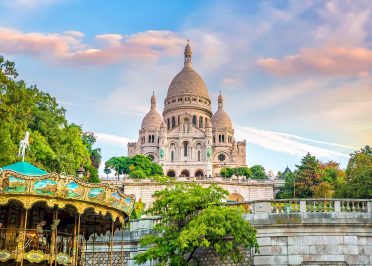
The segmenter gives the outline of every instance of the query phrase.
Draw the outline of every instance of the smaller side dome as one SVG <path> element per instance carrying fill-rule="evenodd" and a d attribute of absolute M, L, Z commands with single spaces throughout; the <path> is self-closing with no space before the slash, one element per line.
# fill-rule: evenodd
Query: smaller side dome
<path fill-rule="evenodd" d="M 228 114 L 224 111 L 223 106 L 223 97 L 220 91 L 220 94 L 218 98 L 218 109 L 216 113 L 212 116 L 212 120 L 211 118 L 213 128 L 225 128 L 232 129 L 232 122 Z"/>
<path fill-rule="evenodd" d="M 141 126 L 141 129 L 156 129 L 160 128 L 161 124 L 163 120 L 162 116 L 160 114 L 156 109 L 156 98 L 153 91 L 153 94 L 151 98 L 151 108 L 149 112 L 147 113 L 143 119 Z"/>

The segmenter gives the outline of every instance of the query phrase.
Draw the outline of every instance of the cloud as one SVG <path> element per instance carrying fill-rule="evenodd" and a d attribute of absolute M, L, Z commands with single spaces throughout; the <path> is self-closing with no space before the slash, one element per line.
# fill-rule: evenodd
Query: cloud
<path fill-rule="evenodd" d="M 114 144 L 118 145 L 127 146 L 128 142 L 133 142 L 134 140 L 124 137 L 114 135 L 105 133 L 96 133 L 96 132 L 94 133 L 98 141 L 106 143 Z"/>
<path fill-rule="evenodd" d="M 270 73 L 280 76 L 305 75 L 312 74 L 316 74 L 332 76 L 356 76 L 360 75 L 365 76 L 372 70 L 372 50 L 361 47 L 341 47 L 325 46 L 327 47 L 315 48 L 301 48 L 298 54 L 285 56 L 281 59 L 270 58 L 258 59 L 257 64 L 265 70 Z"/>
<path fill-rule="evenodd" d="M 111 34 L 106 34 L 96 35 L 97 43 L 88 44 L 83 42 L 84 33 L 77 31 L 66 31 L 62 33 L 40 33 L 36 32 L 28 33 L 9 28 L 0 28 L 0 52 L 5 54 L 16 55 L 20 54 L 40 58 L 45 61 L 56 63 L 69 63 L 86 66 L 97 65 L 105 65 L 138 59 L 143 60 L 157 60 L 162 56 L 175 54 L 184 45 L 185 41 L 178 37 L 176 33 L 169 31 L 149 31 L 141 32 L 129 35 Z"/>
<path fill-rule="evenodd" d="M 329 159 L 345 158 L 349 158 L 348 154 L 336 151 L 326 148 L 319 147 L 301 142 L 301 140 L 314 143 L 321 144 L 325 144 L 329 146 L 352 148 L 350 146 L 316 140 L 305 138 L 299 136 L 272 131 L 258 129 L 251 127 L 239 126 L 235 126 L 238 138 L 244 138 L 248 142 L 270 150 L 276 151 L 298 156 L 304 156 L 308 152 L 317 157 Z"/>

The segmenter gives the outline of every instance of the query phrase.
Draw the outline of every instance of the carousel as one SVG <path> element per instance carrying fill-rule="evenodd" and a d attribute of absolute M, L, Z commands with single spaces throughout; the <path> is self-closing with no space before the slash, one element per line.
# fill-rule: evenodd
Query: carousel
<path fill-rule="evenodd" d="M 80 178 L 53 173 L 48 173 L 26 162 L 19 162 L 0 169 L 0 265 L 86 265 L 83 257 L 89 237 L 110 233 L 111 237 L 108 243 L 109 247 L 107 256 L 112 258 L 112 244 L 115 231 L 123 229 L 126 221 L 133 210 L 135 199 L 133 195 L 125 195 L 112 185 L 86 183 Z"/>

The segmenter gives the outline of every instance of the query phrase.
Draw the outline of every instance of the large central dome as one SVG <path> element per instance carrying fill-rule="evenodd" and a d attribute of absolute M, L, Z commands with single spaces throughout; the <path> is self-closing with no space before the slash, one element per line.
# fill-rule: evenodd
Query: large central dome
<path fill-rule="evenodd" d="M 209 98 L 208 94 L 208 90 L 206 85 L 204 81 L 198 73 L 190 66 L 185 66 L 182 71 L 178 73 L 172 81 L 170 85 L 168 90 L 167 97 L 171 97 L 186 94 L 190 94 L 194 95 L 203 96 Z"/>
<path fill-rule="evenodd" d="M 192 67 L 191 59 L 192 53 L 189 43 L 185 46 L 185 59 L 184 68 L 175 76 L 170 85 L 167 94 L 167 98 L 187 94 L 204 97 L 209 99 L 208 90 L 207 86 L 202 78 Z"/>

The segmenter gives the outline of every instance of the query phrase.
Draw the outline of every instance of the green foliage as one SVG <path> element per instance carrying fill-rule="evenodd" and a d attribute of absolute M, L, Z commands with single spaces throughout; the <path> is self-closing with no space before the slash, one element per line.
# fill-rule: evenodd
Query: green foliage
<path fill-rule="evenodd" d="M 130 177 L 134 178 L 138 178 L 143 179 L 147 177 L 147 175 L 143 169 L 136 169 L 132 171 L 131 171 L 129 175 L 130 175 Z"/>
<path fill-rule="evenodd" d="M 252 172 L 250 168 L 246 167 L 237 167 L 235 168 L 225 167 L 220 170 L 220 176 L 225 177 L 231 177 L 232 175 L 239 176 L 244 176 L 247 178 L 253 177 L 252 176 Z"/>
<path fill-rule="evenodd" d="M 268 176 L 266 175 L 265 168 L 263 166 L 259 165 L 255 165 L 251 167 L 250 168 L 250 169 L 252 173 L 252 179 L 259 179 L 261 180 L 268 179 Z"/>
<path fill-rule="evenodd" d="M 110 168 L 106 168 L 105 166 L 104 172 L 107 176 L 108 178 L 108 175 L 112 172 Z"/>
<path fill-rule="evenodd" d="M 352 179 L 362 171 L 366 169 L 372 168 L 372 148 L 368 145 L 365 146 L 365 147 L 360 150 L 353 153 L 352 153 L 347 166 L 346 173 L 346 180 L 350 180 Z"/>
<path fill-rule="evenodd" d="M 179 237 L 180 249 L 182 253 L 187 253 L 201 247 L 214 247 L 216 253 L 224 259 L 226 256 L 230 255 L 234 262 L 238 262 L 242 260 L 243 256 L 240 251 L 241 246 L 246 248 L 254 246 L 254 247 L 258 248 L 255 236 L 255 229 L 246 221 L 242 217 L 242 212 L 236 208 L 230 208 L 223 206 L 211 206 L 204 210 L 198 215 L 190 221 L 190 222 L 182 231 Z"/>
<path fill-rule="evenodd" d="M 41 91 L 35 86 L 27 86 L 25 82 L 21 80 L 15 80 L 18 75 L 15 69 L 13 62 L 6 61 L 0 55 L 0 122 L 1 126 L 0 131 L 0 165 L 5 165 L 13 163 L 20 159 L 16 157 L 19 142 L 23 139 L 26 131 L 30 131 L 30 150 L 26 152 L 25 160 L 49 172 L 55 172 L 75 175 L 78 168 L 82 165 L 87 168 L 92 164 L 89 152 L 83 140 L 83 133 L 81 127 L 73 124 L 69 124 L 65 116 L 65 109 L 57 104 L 56 99 L 47 93 Z"/>
<path fill-rule="evenodd" d="M 225 207 L 217 206 L 229 193 L 218 186 L 213 185 L 207 188 L 197 184 L 177 184 L 161 191 L 157 191 L 154 195 L 155 201 L 152 207 L 146 213 L 154 216 L 158 216 L 162 217 L 161 222 L 154 227 L 158 234 L 145 236 L 141 241 L 141 246 L 149 246 L 148 250 L 135 256 L 136 263 L 140 264 L 150 260 L 157 260 L 161 266 L 163 264 L 172 265 L 189 265 L 195 251 L 201 247 L 214 247 L 217 254 L 223 257 L 230 256 L 237 261 L 242 258 L 239 247 L 257 247 L 255 235 L 256 231 L 243 219 L 242 214 L 238 209 Z"/>
<path fill-rule="evenodd" d="M 351 154 L 346 171 L 346 182 L 340 182 L 336 188 L 335 196 L 343 198 L 365 198 L 369 199 L 372 198 L 372 148 L 368 145 L 361 149 Z"/>
<path fill-rule="evenodd" d="M 233 174 L 233 168 L 228 167 L 224 167 L 222 168 L 221 168 L 220 172 L 220 176 L 225 177 L 231 177 Z"/>
<path fill-rule="evenodd" d="M 113 169 L 118 177 L 122 174 L 129 174 L 133 178 L 145 178 L 158 175 L 163 175 L 163 170 L 161 166 L 157 163 L 153 163 L 149 157 L 140 154 L 133 157 L 124 157 L 126 156 L 118 157 L 113 157 L 108 160 L 105 165 L 105 169 Z"/>
<path fill-rule="evenodd" d="M 352 179 L 340 185 L 337 189 L 335 193 L 335 197 L 342 198 L 350 198 L 371 199 L 372 197 L 372 168 L 367 168 L 369 169 L 363 169 L 354 175 Z"/>

